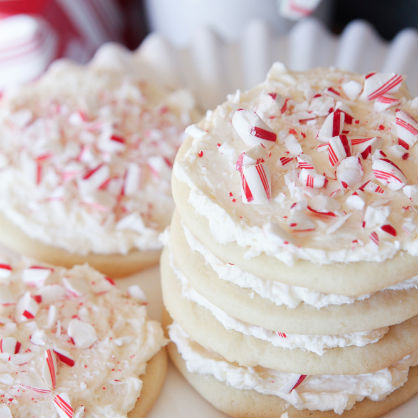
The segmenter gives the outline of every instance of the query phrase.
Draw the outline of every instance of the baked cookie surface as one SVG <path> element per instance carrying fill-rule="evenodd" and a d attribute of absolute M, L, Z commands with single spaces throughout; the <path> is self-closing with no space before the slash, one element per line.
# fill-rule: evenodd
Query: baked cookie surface
<path fill-rule="evenodd" d="M 0 262 L 1 312 L 0 349 L 0 361 L 2 369 L 0 388 L 4 413 L 14 417 L 113 417 L 144 416 L 156 400 L 163 383 L 167 366 L 164 346 L 166 342 L 160 324 L 148 318 L 143 291 L 137 286 L 131 286 L 125 293 L 118 289 L 113 281 L 87 265 L 66 269 L 33 262 L 28 259 L 13 257 L 2 257 Z"/>
<path fill-rule="evenodd" d="M 97 66 L 79 66 L 66 62 L 58 62 L 40 80 L 22 88 L 5 92 L 0 103 L 0 224 L 0 239 L 8 247 L 36 258 L 66 266 L 87 262 L 115 277 L 128 274 L 157 262 L 161 246 L 158 236 L 168 224 L 173 208 L 170 186 L 171 169 L 175 154 L 183 139 L 183 130 L 197 115 L 193 98 L 186 91 L 170 89 L 145 80 L 134 66 L 110 69 Z M 119 271 L 112 271 L 112 264 L 119 264 Z"/>

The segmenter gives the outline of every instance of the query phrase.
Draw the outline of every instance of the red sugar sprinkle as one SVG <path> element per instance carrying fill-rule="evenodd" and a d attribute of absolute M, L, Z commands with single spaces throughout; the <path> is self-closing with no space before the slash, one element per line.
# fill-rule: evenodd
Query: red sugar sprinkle
<path fill-rule="evenodd" d="M 40 295 L 33 295 L 32 297 L 36 302 L 37 303 L 39 304 L 42 303 L 42 296 Z"/>
<path fill-rule="evenodd" d="M 268 93 L 268 95 L 272 97 L 273 100 L 276 100 L 277 96 L 277 93 L 275 93 L 271 92 L 273 93 Z"/>
<path fill-rule="evenodd" d="M 199 158 L 202 158 L 203 156 L 203 152 L 204 151 L 200 150 L 197 155 L 198 155 Z"/>
<path fill-rule="evenodd" d="M 289 393 L 293 391 L 295 389 L 304 381 L 307 376 L 308 375 L 300 375 L 300 376 L 297 382 L 296 383 L 289 392 Z"/>
<path fill-rule="evenodd" d="M 407 160 L 409 157 L 409 153 L 405 153 L 402 155 L 402 159 L 404 160 Z"/>
<path fill-rule="evenodd" d="M 219 143 L 217 143 L 217 147 L 220 147 L 222 145 Z"/>
<path fill-rule="evenodd" d="M 385 130 L 385 128 L 383 124 L 382 124 L 380 125 L 379 125 L 378 129 L 381 130 Z"/>
<path fill-rule="evenodd" d="M 287 338 L 286 334 L 283 332 L 278 331 L 277 333 L 280 337 L 285 338 Z"/>
<path fill-rule="evenodd" d="M 111 135 L 110 140 L 123 144 L 127 141 L 122 137 L 115 135 Z"/>
<path fill-rule="evenodd" d="M 290 130 L 289 128 L 289 134 L 297 135 L 297 131 L 295 129 L 291 128 Z"/>

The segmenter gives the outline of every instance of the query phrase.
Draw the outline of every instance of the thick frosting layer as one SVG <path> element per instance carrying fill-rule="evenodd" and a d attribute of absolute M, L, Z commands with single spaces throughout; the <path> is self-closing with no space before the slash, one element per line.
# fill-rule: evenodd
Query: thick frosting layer
<path fill-rule="evenodd" d="M 174 172 L 177 180 L 186 183 L 190 189 L 189 203 L 196 212 L 208 220 L 213 238 L 220 243 L 234 242 L 249 249 L 246 254 L 250 257 L 265 253 L 291 265 L 296 258 L 318 263 L 380 261 L 393 257 L 399 250 L 418 256 L 417 215 L 417 135 L 416 124 L 418 100 L 410 101 L 400 76 L 393 75 L 394 83 L 378 90 L 389 75 L 382 74 L 361 76 L 333 69 L 319 69 L 304 73 L 289 72 L 280 64 L 275 64 L 264 83 L 245 93 L 238 92 L 213 111 L 208 112 L 203 122 L 187 131 L 194 140 L 176 161 Z M 374 85 L 378 94 L 371 94 Z"/>
<path fill-rule="evenodd" d="M 308 335 L 284 333 L 279 330 L 275 331 L 246 323 L 230 316 L 221 309 L 191 287 L 185 275 L 177 268 L 170 251 L 170 266 L 176 277 L 181 282 L 182 290 L 182 296 L 191 301 L 208 310 L 226 329 L 231 330 L 268 342 L 274 346 L 287 349 L 303 349 L 321 355 L 327 350 L 338 347 L 357 346 L 361 347 L 378 341 L 388 332 L 389 328 L 385 327 L 369 331 L 363 331 L 346 334 L 336 335 Z"/>
<path fill-rule="evenodd" d="M 185 362 L 189 372 L 212 376 L 218 380 L 240 390 L 254 390 L 262 394 L 278 396 L 298 409 L 305 409 L 325 411 L 332 410 L 341 415 L 345 410 L 351 409 L 355 403 L 367 398 L 376 401 L 382 400 L 407 381 L 409 368 L 417 364 L 417 352 L 412 353 L 390 367 L 373 373 L 357 375 L 316 375 L 308 376 L 295 374 L 283 373 L 261 367 L 244 367 L 227 361 L 217 354 L 206 349 L 193 341 L 177 323 L 173 323 L 169 329 L 169 335 Z"/>
<path fill-rule="evenodd" d="M 48 418 L 72 416 L 79 418 L 88 417 L 126 418 L 127 414 L 134 406 L 141 392 L 142 385 L 141 376 L 146 370 L 146 363 L 166 344 L 160 324 L 147 318 L 145 303 L 142 292 L 136 285 L 123 293 L 115 287 L 114 282 L 87 266 L 78 266 L 68 270 L 43 266 L 35 266 L 28 260 L 0 259 L 0 321 L 1 325 L 0 348 L 0 394 L 3 406 L 13 417 L 25 417 Z M 73 413 L 65 415 L 65 410 Z"/>
<path fill-rule="evenodd" d="M 221 279 L 243 288 L 250 289 L 263 298 L 267 299 L 277 305 L 284 305 L 290 308 L 295 308 L 303 303 L 313 306 L 318 309 L 332 305 L 349 304 L 369 298 L 371 294 L 366 294 L 356 298 L 342 295 L 320 293 L 304 287 L 296 286 L 292 286 L 275 281 L 263 279 L 241 269 L 236 265 L 229 263 L 225 263 L 208 250 L 192 233 L 184 224 L 183 229 L 186 240 L 191 249 L 197 252 L 203 257 L 205 261 L 217 274 Z M 397 290 L 418 288 L 418 275 L 382 290 Z"/>
<path fill-rule="evenodd" d="M 173 207 L 170 189 L 171 168 L 176 152 L 182 141 L 184 128 L 194 120 L 194 101 L 187 91 L 171 91 L 145 81 L 126 62 L 127 68 L 116 70 L 82 67 L 66 63 L 55 66 L 39 81 L 15 91 L 6 92 L 0 101 L 0 214 L 22 229 L 25 234 L 44 243 L 82 254 L 93 253 L 126 253 L 132 250 L 152 250 L 161 248 L 158 236 L 169 222 Z"/>

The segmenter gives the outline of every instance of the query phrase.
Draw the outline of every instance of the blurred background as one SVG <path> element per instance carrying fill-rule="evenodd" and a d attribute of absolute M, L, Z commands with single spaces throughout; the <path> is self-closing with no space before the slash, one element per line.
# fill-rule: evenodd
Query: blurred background
<path fill-rule="evenodd" d="M 320 21 L 332 33 L 338 36 L 353 19 L 362 19 L 369 22 L 383 39 L 390 41 L 403 28 L 418 28 L 418 0 L 190 0 L 0 0 L 0 88 L 9 84 L 22 82 L 38 78 L 53 60 L 62 57 L 68 57 L 79 62 L 87 62 L 102 44 L 111 41 L 125 45 L 128 49 L 134 49 L 152 32 L 159 32 L 172 44 L 179 48 L 189 45 L 201 25 L 209 26 L 225 41 L 239 41 L 245 27 L 256 18 L 266 22 L 274 34 L 285 35 L 299 21 L 311 15 Z"/>

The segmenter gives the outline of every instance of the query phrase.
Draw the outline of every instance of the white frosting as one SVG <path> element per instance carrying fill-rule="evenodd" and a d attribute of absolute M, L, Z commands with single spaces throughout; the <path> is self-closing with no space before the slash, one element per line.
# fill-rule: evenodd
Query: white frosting
<path fill-rule="evenodd" d="M 385 158 L 381 151 L 388 155 L 397 140 L 395 107 L 378 113 L 374 108 L 373 101 L 364 101 L 344 95 L 341 85 L 353 81 L 363 84 L 363 77 L 333 69 L 299 73 L 289 72 L 279 65 L 274 65 L 266 82 L 247 92 L 230 96 L 228 101 L 207 114 L 199 126 L 205 133 L 194 136 L 191 145 L 176 162 L 173 172 L 177 180 L 186 183 L 190 190 L 188 202 L 198 214 L 207 219 L 213 239 L 222 244 L 234 242 L 243 247 L 248 247 L 247 256 L 251 257 L 264 253 L 291 265 L 298 258 L 321 264 L 339 262 L 382 261 L 402 252 L 418 256 L 418 241 L 416 204 L 402 191 L 403 181 L 396 183 L 397 190 L 376 177 L 373 171 L 373 160 Z M 235 164 L 242 152 L 253 152 L 240 133 L 232 128 L 231 119 L 238 108 L 256 111 L 265 124 L 277 135 L 277 140 L 263 155 L 264 165 L 271 174 L 271 200 L 264 204 L 244 203 L 241 198 L 241 178 Z M 353 117 L 351 124 L 346 121 L 340 133 L 347 134 L 349 141 L 356 139 L 350 147 L 352 155 L 356 157 L 355 165 L 343 163 L 339 171 L 340 159 L 344 160 L 344 150 L 339 150 L 337 165 L 332 166 L 328 160 L 328 144 L 318 140 L 317 136 L 331 108 L 346 112 Z M 417 184 L 417 147 L 413 144 L 407 152 L 391 159 L 402 171 L 408 187 Z M 416 110 L 402 87 L 396 94 L 400 102 L 399 107 L 417 117 Z M 303 185 L 307 175 L 327 177 L 323 188 L 319 183 L 312 188 Z M 371 142 L 373 152 L 363 157 L 364 147 L 358 138 L 377 138 Z M 344 203 L 355 191 L 364 201 L 364 207 Z M 312 161 L 315 170 L 298 169 L 299 160 Z M 383 215 L 368 223 L 364 214 L 374 210 Z M 284 99 L 288 99 L 285 112 L 276 104 Z M 329 86 L 341 92 L 339 96 L 329 94 Z M 396 235 L 384 231 L 387 224 L 395 229 Z M 290 162 L 282 165 L 281 158 L 291 158 Z M 298 229 L 298 223 L 310 226 Z M 317 212 L 332 213 L 328 217 Z M 374 191 L 379 186 L 383 194 Z M 362 187 L 369 179 L 370 185 Z M 360 158 L 360 169 L 356 158 Z"/>
<path fill-rule="evenodd" d="M 25 234 L 44 243 L 82 254 L 93 253 L 127 253 L 131 250 L 150 250 L 162 248 L 157 237 L 169 222 L 173 207 L 170 189 L 171 168 L 176 152 L 182 141 L 184 128 L 191 123 L 195 111 L 192 97 L 185 91 L 173 91 L 156 86 L 141 79 L 141 74 L 128 69 L 112 70 L 80 67 L 66 62 L 52 68 L 40 81 L 15 91 L 5 92 L 0 105 L 0 214 L 22 229 Z"/>
<path fill-rule="evenodd" d="M 219 321 L 225 329 L 235 331 L 261 340 L 266 341 L 276 347 L 288 349 L 303 349 L 321 355 L 327 350 L 338 347 L 357 346 L 363 346 L 377 342 L 388 332 L 389 328 L 385 327 L 369 331 L 363 331 L 337 335 L 308 335 L 283 333 L 279 330 L 275 331 L 252 325 L 236 319 L 227 314 L 221 309 L 191 287 L 186 277 L 175 265 L 171 252 L 170 253 L 170 265 L 176 277 L 181 283 L 183 297 L 193 302 L 209 311 L 217 321 Z"/>
<path fill-rule="evenodd" d="M 292 286 L 275 281 L 263 279 L 241 269 L 236 265 L 224 262 L 217 257 L 204 246 L 191 232 L 184 224 L 183 229 L 186 240 L 191 249 L 199 253 L 218 276 L 221 279 L 243 288 L 249 289 L 256 293 L 263 298 L 267 299 L 277 305 L 284 305 L 289 308 L 296 308 L 299 304 L 304 303 L 312 306 L 318 309 L 332 305 L 336 305 L 349 304 L 369 298 L 371 294 L 366 294 L 356 298 L 342 295 L 320 293 L 304 287 L 296 286 Z M 418 288 L 418 275 L 382 290 L 398 290 Z"/>
<path fill-rule="evenodd" d="M 331 410 L 340 415 L 346 410 L 351 409 L 355 403 L 367 398 L 376 401 L 382 400 L 407 381 L 409 368 L 417 364 L 417 352 L 413 352 L 390 367 L 371 373 L 356 375 L 317 375 L 307 376 L 299 386 L 292 390 L 293 384 L 289 386 L 289 382 L 296 382 L 300 375 L 287 373 L 283 373 L 261 367 L 246 367 L 228 362 L 216 353 L 207 350 L 192 340 L 176 322 L 169 327 L 169 335 L 185 362 L 189 372 L 205 375 L 209 375 L 226 384 L 240 390 L 253 390 L 262 394 L 277 396 L 281 398 L 298 409 L 304 409 L 325 411 Z"/>
<path fill-rule="evenodd" d="M 54 398 L 62 392 L 74 411 L 74 417 L 89 417 L 126 418 L 129 411 L 134 407 L 142 387 L 141 375 L 145 372 L 147 362 L 166 344 L 160 324 L 147 318 L 146 307 L 133 298 L 117 289 L 112 282 L 86 265 L 66 270 L 62 268 L 46 269 L 43 282 L 24 281 L 22 277 L 38 279 L 37 269 L 31 269 L 29 260 L 0 260 L 0 265 L 7 263 L 12 268 L 10 276 L 1 278 L 1 288 L 9 290 L 9 301 L 0 305 L 1 337 L 3 341 L 3 351 L 0 355 L 0 395 L 4 404 L 9 408 L 12 417 L 35 416 L 41 418 L 52 418 L 60 416 L 54 404 Z M 56 387 L 53 387 L 52 380 L 45 358 L 47 349 L 52 350 L 56 371 Z M 17 353 L 4 345 L 4 338 L 21 343 Z M 20 313 L 19 305 L 33 312 L 35 318 L 28 318 Z M 38 307 L 34 312 L 31 300 Z"/>

